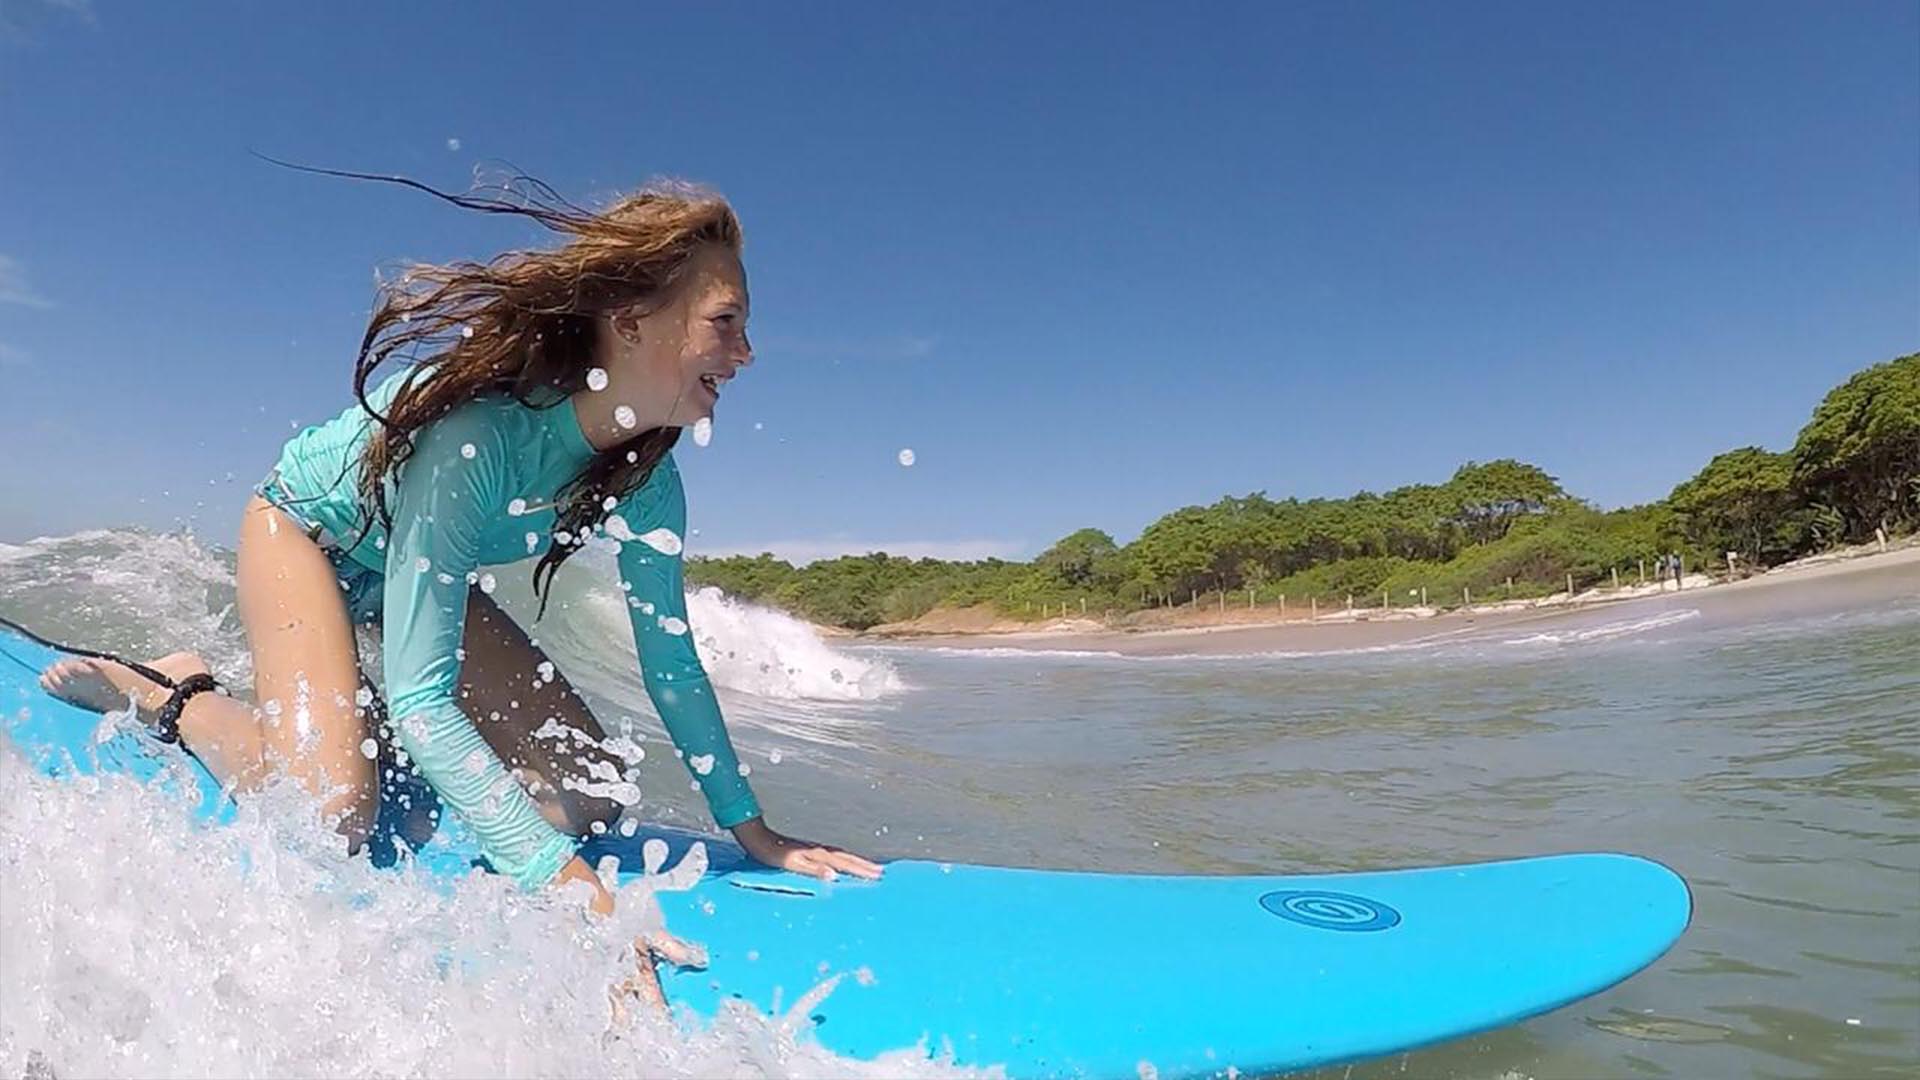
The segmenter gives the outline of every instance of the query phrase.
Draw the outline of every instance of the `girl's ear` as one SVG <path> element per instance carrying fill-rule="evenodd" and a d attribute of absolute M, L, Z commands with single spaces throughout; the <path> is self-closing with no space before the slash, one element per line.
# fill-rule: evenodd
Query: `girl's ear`
<path fill-rule="evenodd" d="M 609 322 L 615 333 L 630 344 L 637 345 L 641 343 L 640 316 L 636 311 L 630 309 L 615 314 L 609 317 Z"/>

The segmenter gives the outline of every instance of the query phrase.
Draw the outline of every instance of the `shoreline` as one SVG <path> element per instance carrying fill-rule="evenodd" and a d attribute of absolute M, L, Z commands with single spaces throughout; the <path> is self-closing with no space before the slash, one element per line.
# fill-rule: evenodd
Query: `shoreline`
<path fill-rule="evenodd" d="M 1704 574 L 1689 574 L 1680 589 L 1642 584 L 1461 608 L 1360 609 L 1310 617 L 1221 619 L 1216 612 L 1189 612 L 1192 625 L 1113 627 L 1094 619 L 1067 618 L 1040 626 L 977 618 L 980 628 L 919 629 L 900 623 L 839 639 L 847 643 L 934 648 L 1109 652 L 1132 656 L 1195 653 L 1327 652 L 1436 643 L 1463 634 L 1524 627 L 1543 633 L 1548 626 L 1586 621 L 1583 616 L 1629 608 L 1711 610 L 1717 615 L 1743 617 L 1758 613 L 1856 606 L 1860 602 L 1906 589 L 1920 596 L 1920 538 L 1884 550 L 1870 545 L 1804 558 L 1733 582 L 1717 581 Z"/>

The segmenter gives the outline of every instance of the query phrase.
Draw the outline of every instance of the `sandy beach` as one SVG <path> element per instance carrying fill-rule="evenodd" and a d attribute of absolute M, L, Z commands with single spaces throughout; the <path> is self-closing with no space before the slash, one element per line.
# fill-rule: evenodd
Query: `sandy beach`
<path fill-rule="evenodd" d="M 1010 648 L 1055 651 L 1099 651 L 1126 655 L 1231 654 L 1340 651 L 1390 646 L 1415 647 L 1463 635 L 1508 631 L 1552 633 L 1667 611 L 1697 611 L 1702 617 L 1730 621 L 1773 615 L 1838 611 L 1892 595 L 1920 596 L 1920 543 L 1909 542 L 1885 551 L 1859 548 L 1811 557 L 1727 584 L 1701 574 L 1690 575 L 1681 589 L 1635 586 L 1443 611 L 1425 608 L 1328 613 L 1313 621 L 1298 613 L 1288 619 L 1241 610 L 1187 612 L 1198 625 L 1109 627 L 1093 619 L 1063 619 L 1039 626 L 995 618 L 982 612 L 946 613 L 950 631 L 938 621 L 880 627 L 859 636 L 863 640 L 946 648 Z"/>

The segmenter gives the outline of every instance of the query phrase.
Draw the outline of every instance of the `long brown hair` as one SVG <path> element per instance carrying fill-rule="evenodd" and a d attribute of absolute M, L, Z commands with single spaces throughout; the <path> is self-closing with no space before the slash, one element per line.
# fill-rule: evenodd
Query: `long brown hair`
<path fill-rule="evenodd" d="M 599 316 L 639 304 L 654 310 L 668 302 L 696 252 L 713 243 L 739 255 L 743 241 L 739 220 L 726 200 L 708 189 L 676 181 L 655 181 L 597 213 L 573 205 L 536 180 L 518 176 L 497 195 L 450 195 L 406 178 L 311 170 L 404 184 L 471 210 L 526 216 L 569 238 L 558 249 L 509 251 L 487 262 L 411 266 L 397 280 L 383 283 L 356 362 L 353 389 L 364 410 L 380 423 L 362 457 L 358 485 L 363 500 L 384 527 L 392 527 L 384 481 L 412 455 L 414 434 L 468 401 L 503 393 L 532 408 L 552 407 L 586 386 Z M 588 538 L 608 496 L 622 498 L 643 484 L 680 436 L 678 427 L 639 432 L 621 444 L 596 454 L 558 497 L 556 540 L 534 569 L 534 587 L 544 606 L 555 570 Z M 366 395 L 373 372 L 396 353 L 415 365 L 383 416 Z"/>

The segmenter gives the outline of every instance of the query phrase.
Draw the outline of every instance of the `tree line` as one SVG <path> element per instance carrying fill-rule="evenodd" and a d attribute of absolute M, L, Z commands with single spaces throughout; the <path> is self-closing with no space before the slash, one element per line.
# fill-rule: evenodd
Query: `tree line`
<path fill-rule="evenodd" d="M 814 621 L 856 629 L 917 617 L 935 608 L 989 604 L 1016 618 L 1057 611 L 1124 612 L 1232 596 L 1237 603 L 1343 604 L 1422 594 L 1434 604 L 1540 595 L 1638 573 L 1645 560 L 1678 551 L 1693 565 L 1724 564 L 1728 551 L 1754 569 L 1838 545 L 1913 531 L 1920 523 L 1920 357 L 1919 352 L 1864 369 L 1827 394 L 1786 452 L 1752 446 L 1726 451 L 1658 502 L 1606 512 L 1570 494 L 1541 467 L 1512 459 L 1465 463 L 1446 481 L 1336 499 L 1271 499 L 1262 491 L 1171 511 L 1123 546 L 1102 530 L 1082 529 L 1064 537 L 1031 561 L 910 559 L 878 553 L 793 565 L 770 555 L 691 559 L 688 578 L 744 598 L 785 608 Z"/>

